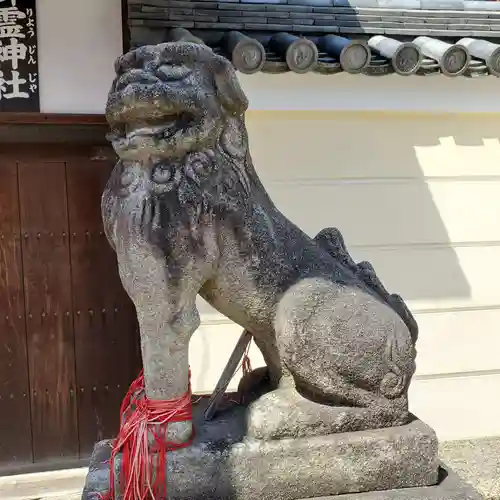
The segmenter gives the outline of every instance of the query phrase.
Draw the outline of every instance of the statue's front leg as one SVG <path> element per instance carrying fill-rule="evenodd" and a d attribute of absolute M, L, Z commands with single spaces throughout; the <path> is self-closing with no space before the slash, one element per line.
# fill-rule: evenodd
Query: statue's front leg
<path fill-rule="evenodd" d="M 140 328 L 141 346 L 144 369 L 145 393 L 148 399 L 154 401 L 171 401 L 180 399 L 188 391 L 189 383 L 189 343 L 192 335 L 199 325 L 200 320 L 194 301 L 187 300 L 188 304 L 182 306 L 183 299 L 182 293 L 173 293 L 169 294 L 169 300 L 161 303 L 148 302 L 136 304 L 138 320 Z M 192 434 L 192 424 L 190 420 L 168 423 L 167 440 L 172 442 L 181 443 L 188 441 Z"/>
<path fill-rule="evenodd" d="M 144 373 L 145 396 L 151 401 L 175 401 L 183 397 L 189 389 L 189 343 L 192 335 L 200 323 L 199 315 L 196 307 L 197 281 L 193 276 L 194 263 L 186 267 L 186 271 L 177 274 L 175 279 L 170 279 L 164 258 L 159 258 L 147 250 L 143 252 L 135 248 L 133 258 L 126 254 L 118 255 L 120 274 L 125 288 L 135 304 L 140 330 L 141 345 Z M 183 443 L 189 440 L 192 434 L 192 424 L 190 420 L 178 422 L 172 422 L 168 424 L 166 439 L 171 442 Z"/>

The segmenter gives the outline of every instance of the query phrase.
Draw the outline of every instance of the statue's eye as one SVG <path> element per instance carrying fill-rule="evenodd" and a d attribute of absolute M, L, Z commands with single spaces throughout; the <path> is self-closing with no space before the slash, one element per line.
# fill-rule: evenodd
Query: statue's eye
<path fill-rule="evenodd" d="M 143 59 L 139 55 L 137 51 L 131 51 L 121 56 L 116 60 L 115 65 L 115 72 L 119 75 L 132 69 L 140 69 L 143 67 L 144 63 Z"/>
<path fill-rule="evenodd" d="M 169 81 L 177 81 L 185 79 L 192 71 L 191 69 L 185 66 L 181 65 L 169 65 L 165 64 L 160 66 L 157 70 L 157 74 L 162 80 Z"/>
<path fill-rule="evenodd" d="M 152 177 L 154 182 L 161 184 L 169 181 L 172 177 L 172 170 L 169 168 L 165 168 L 157 167 L 152 173 Z"/>

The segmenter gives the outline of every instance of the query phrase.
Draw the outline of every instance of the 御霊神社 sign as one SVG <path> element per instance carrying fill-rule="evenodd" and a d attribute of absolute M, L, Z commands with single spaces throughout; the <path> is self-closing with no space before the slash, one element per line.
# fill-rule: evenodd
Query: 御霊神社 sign
<path fill-rule="evenodd" d="M 38 112 L 40 108 L 39 95 L 39 83 L 36 18 L 36 0 L 0 0 L 0 112 Z"/>

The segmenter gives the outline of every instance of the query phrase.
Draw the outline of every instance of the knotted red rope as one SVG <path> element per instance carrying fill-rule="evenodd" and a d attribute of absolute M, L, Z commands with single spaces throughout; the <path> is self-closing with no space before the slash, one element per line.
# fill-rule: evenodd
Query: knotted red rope
<path fill-rule="evenodd" d="M 191 386 L 190 381 L 186 393 L 178 399 L 162 401 L 148 399 L 144 393 L 145 387 L 143 370 L 140 375 L 131 385 L 128 392 L 121 405 L 120 416 L 121 425 L 119 434 L 113 444 L 113 448 L 110 460 L 110 489 L 108 494 L 104 496 L 104 500 L 115 500 L 115 484 L 114 463 L 118 453 L 122 451 L 122 459 L 120 481 L 122 500 L 163 500 L 167 499 L 166 490 L 166 461 L 168 452 L 189 446 L 192 440 L 184 443 L 167 442 L 167 431 L 169 423 L 192 420 Z M 153 438 L 153 444 L 148 443 L 151 434 Z"/>
<path fill-rule="evenodd" d="M 251 359 L 250 361 L 249 353 L 251 345 L 251 343 L 249 343 L 245 351 L 242 361 L 241 365 L 243 376 L 248 375 L 252 370 Z"/>

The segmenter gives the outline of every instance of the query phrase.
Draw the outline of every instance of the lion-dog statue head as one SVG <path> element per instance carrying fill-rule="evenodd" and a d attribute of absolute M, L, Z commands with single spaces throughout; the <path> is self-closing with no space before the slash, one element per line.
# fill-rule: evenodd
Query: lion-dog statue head
<path fill-rule="evenodd" d="M 116 76 L 109 94 L 106 110 L 106 115 L 111 128 L 109 138 L 120 159 L 116 174 L 124 196 L 141 187 L 149 193 L 140 220 L 144 230 L 149 231 L 154 224 L 154 213 L 161 214 L 162 221 L 155 225 L 168 228 L 182 224 L 188 231 L 195 246 L 207 217 L 212 217 L 216 211 L 227 221 L 234 219 L 232 225 L 235 231 L 242 231 L 242 217 L 250 195 L 251 186 L 261 186 L 254 171 L 248 151 L 248 139 L 244 121 L 244 114 L 248 106 L 248 101 L 240 86 L 231 63 L 204 45 L 185 42 L 170 42 L 158 45 L 141 47 L 122 56 L 115 63 Z M 163 230 L 161 246 L 168 254 L 168 237 Z"/>
<path fill-rule="evenodd" d="M 248 102 L 239 84 L 230 62 L 203 45 L 183 42 L 173 42 L 152 46 L 145 46 L 128 53 L 118 59 L 115 65 L 116 77 L 108 98 L 106 114 L 112 130 L 111 139 L 116 151 L 122 159 L 142 159 L 147 156 L 163 159 L 175 160 L 205 149 L 216 150 L 217 142 L 223 139 L 231 117 L 239 117 L 247 110 Z M 229 149 L 235 149 L 228 144 Z"/>

